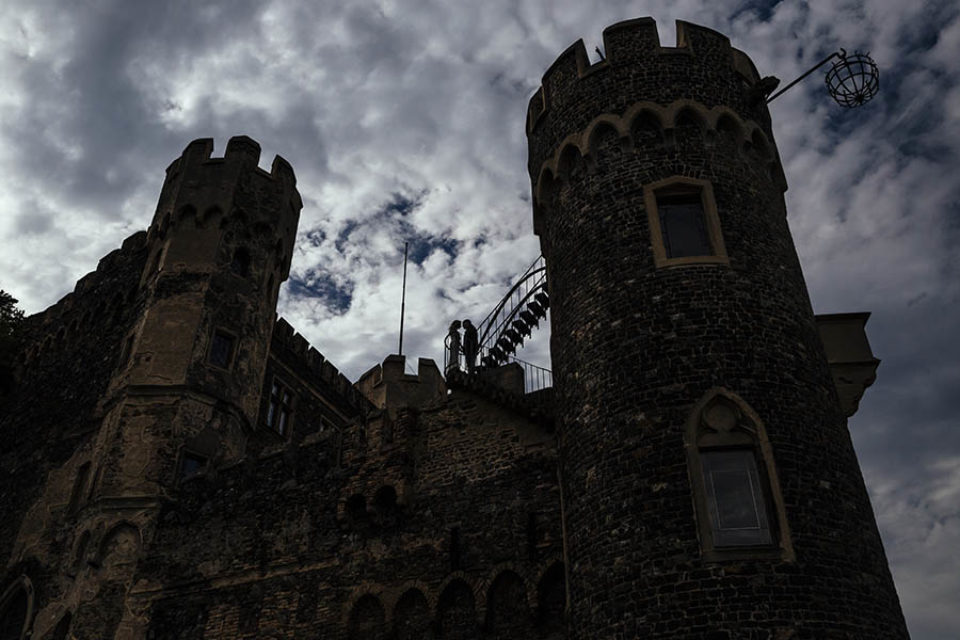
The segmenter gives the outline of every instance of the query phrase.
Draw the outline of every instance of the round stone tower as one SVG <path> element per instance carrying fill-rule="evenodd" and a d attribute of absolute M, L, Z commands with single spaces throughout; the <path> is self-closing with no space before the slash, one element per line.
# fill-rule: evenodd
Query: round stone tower
<path fill-rule="evenodd" d="M 529 168 L 534 190 L 534 223 L 548 267 L 552 320 L 552 356 L 560 422 L 560 450 L 571 633 L 573 638 L 906 638 L 907 633 L 871 508 L 825 356 L 786 219 L 783 194 L 786 187 L 765 104 L 765 86 L 749 58 L 712 30 L 679 21 L 676 48 L 661 47 L 654 20 L 646 18 L 615 24 L 604 31 L 605 59 L 591 65 L 582 41 L 572 45 L 548 70 L 528 112 Z"/>

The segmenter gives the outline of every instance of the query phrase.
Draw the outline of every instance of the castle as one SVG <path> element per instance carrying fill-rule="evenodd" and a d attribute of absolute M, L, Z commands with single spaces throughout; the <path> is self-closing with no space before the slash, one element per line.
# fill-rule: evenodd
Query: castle
<path fill-rule="evenodd" d="M 56 305 L 27 319 L 15 393 L 1 414 L 0 640 L 268 638 L 707 638 L 712 639 L 907 638 L 907 631 L 846 424 L 877 366 L 864 333 L 865 313 L 814 317 L 786 220 L 783 175 L 758 74 L 751 60 L 718 32 L 680 21 L 676 47 L 661 47 L 652 19 L 621 22 L 604 30 L 605 59 L 591 63 L 581 40 L 556 59 L 530 103 L 527 120 L 534 225 L 547 266 L 554 387 L 525 395 L 515 365 L 446 373 L 424 358 L 409 375 L 403 357 L 391 355 L 353 384 L 275 313 L 278 289 L 288 274 L 301 204 L 292 168 L 278 156 L 269 173 L 258 168 L 259 146 L 247 137 L 232 138 L 221 157 L 213 157 L 211 140 L 196 140 L 170 165 L 149 230 L 132 235 Z"/>

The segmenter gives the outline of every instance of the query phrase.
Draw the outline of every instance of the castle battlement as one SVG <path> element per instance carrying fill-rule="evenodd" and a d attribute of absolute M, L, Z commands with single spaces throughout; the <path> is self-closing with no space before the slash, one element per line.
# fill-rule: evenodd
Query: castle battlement
<path fill-rule="evenodd" d="M 223 158 L 211 158 L 215 143 L 212 138 L 195 139 L 186 146 L 180 158 L 175 159 L 166 169 L 167 179 L 175 178 L 181 172 L 185 173 L 205 165 L 211 167 L 221 165 L 245 165 L 254 169 L 261 177 L 296 186 L 295 174 L 290 164 L 281 156 L 275 156 L 269 173 L 258 166 L 262 149 L 258 143 L 246 135 L 230 137 Z"/>
<path fill-rule="evenodd" d="M 592 63 L 582 40 L 578 40 L 559 56 L 543 76 L 541 87 L 531 98 L 528 109 L 526 129 L 531 141 L 530 169 L 533 174 L 547 155 L 569 134 L 584 130 L 597 112 L 596 105 L 607 103 L 602 113 L 623 114 L 634 103 L 643 100 L 666 106 L 681 98 L 698 102 L 708 109 L 722 104 L 736 112 L 742 119 L 768 123 L 764 105 L 754 100 L 749 89 L 761 78 L 748 55 L 732 47 L 727 37 L 711 29 L 677 20 L 677 47 L 661 47 L 655 21 L 651 18 L 640 18 L 611 25 L 603 33 L 605 59 Z M 595 108 L 583 109 L 588 104 Z"/>
<path fill-rule="evenodd" d="M 288 235 L 292 237 L 302 206 L 302 200 L 296 188 L 296 177 L 290 164 L 280 156 L 275 156 L 269 173 L 259 167 L 260 145 L 248 136 L 234 136 L 227 144 L 223 157 L 211 158 L 214 144 L 211 138 L 197 139 L 188 144 L 181 155 L 168 166 L 157 208 L 150 230 L 150 238 L 161 237 L 186 219 L 193 219 L 197 227 L 210 226 L 211 221 L 217 222 L 221 216 L 241 216 L 244 222 L 258 227 L 261 235 Z"/>
<path fill-rule="evenodd" d="M 594 117 L 583 130 L 571 133 L 564 138 L 551 154 L 544 158 L 536 173 L 531 173 L 535 204 L 544 197 L 543 188 L 566 178 L 575 157 L 585 161 L 589 169 L 594 170 L 597 165 L 598 141 L 603 134 L 613 130 L 619 138 L 623 149 L 630 151 L 641 145 L 650 143 L 649 138 L 654 138 L 655 144 L 668 148 L 675 148 L 676 142 L 674 131 L 686 119 L 697 123 L 704 138 L 704 147 L 714 147 L 720 134 L 730 137 L 740 156 L 764 163 L 773 180 L 785 191 L 787 184 L 775 146 L 760 124 L 743 118 L 730 108 L 720 105 L 709 108 L 693 100 L 681 99 L 666 105 L 645 101 L 634 103 L 622 114 L 602 114 Z"/>
<path fill-rule="evenodd" d="M 274 327 L 271 351 L 277 356 L 282 351 L 286 357 L 287 364 L 312 376 L 316 376 L 334 390 L 354 408 L 360 409 L 366 404 L 366 400 L 345 375 L 316 349 L 282 317 L 277 319 Z"/>
<path fill-rule="evenodd" d="M 130 317 L 130 311 L 136 304 L 141 291 L 136 281 L 142 268 L 145 257 L 146 232 L 138 231 L 125 239 L 120 247 L 101 258 L 95 271 L 89 272 L 77 281 L 72 292 L 68 293 L 50 307 L 26 318 L 25 328 L 26 334 L 18 359 L 19 366 L 36 364 L 39 358 L 52 362 L 60 358 L 59 351 L 71 351 L 81 344 L 94 344 L 105 328 L 125 323 Z"/>
<path fill-rule="evenodd" d="M 417 374 L 409 374 L 405 372 L 406 362 L 405 356 L 393 354 L 386 357 L 382 364 L 377 364 L 362 375 L 356 384 L 360 392 L 376 407 L 395 413 L 400 406 L 408 406 L 418 408 L 436 404 L 446 399 L 447 386 L 436 364 L 432 359 L 418 358 Z"/>

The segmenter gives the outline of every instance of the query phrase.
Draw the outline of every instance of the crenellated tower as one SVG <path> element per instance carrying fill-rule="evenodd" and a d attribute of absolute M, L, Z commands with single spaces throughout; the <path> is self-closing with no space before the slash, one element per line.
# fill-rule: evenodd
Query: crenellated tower
<path fill-rule="evenodd" d="M 191 142 L 180 157 L 168 167 L 157 210 L 147 234 L 147 262 L 140 282 L 146 299 L 141 316 L 125 339 L 120 364 L 107 397 L 113 408 L 108 409 L 99 437 L 104 449 L 119 452 L 102 479 L 105 490 L 137 491 L 152 495 L 174 484 L 183 464 L 201 465 L 212 458 L 223 460 L 239 457 L 257 417 L 259 398 L 273 328 L 278 288 L 288 275 L 301 204 L 292 167 L 277 156 L 269 173 L 259 168 L 260 145 L 244 135 L 229 139 L 223 158 L 211 158 L 213 140 L 202 139 Z"/>
<path fill-rule="evenodd" d="M 606 58 L 592 65 L 580 40 L 548 69 L 528 111 L 529 169 L 534 191 L 534 223 L 548 267 L 552 320 L 551 348 L 560 422 L 560 460 L 571 630 L 573 638 L 906 638 L 907 634 L 869 500 L 826 360 L 787 221 L 783 195 L 786 188 L 760 78 L 751 60 L 719 32 L 678 21 L 676 47 L 662 47 L 652 18 L 614 24 L 603 33 Z"/>
<path fill-rule="evenodd" d="M 97 591 L 96 607 L 117 613 L 118 637 L 142 637 L 149 617 L 146 609 L 125 598 L 135 575 L 137 559 L 155 531 L 158 514 L 176 494 L 177 484 L 206 467 L 241 459 L 255 424 L 275 317 L 278 286 L 287 277 L 301 203 L 290 164 L 277 156 L 269 173 L 258 168 L 260 145 L 245 136 L 230 139 L 223 158 L 211 158 L 212 139 L 195 140 L 168 169 L 157 210 L 145 240 L 146 260 L 140 279 L 138 313 L 123 338 L 119 359 L 98 412 L 103 416 L 74 489 L 88 495 L 89 507 L 77 514 L 79 531 L 97 532 L 98 550 L 82 550 L 89 533 L 83 534 L 77 557 L 90 557 L 97 566 L 95 573 L 84 573 L 84 586 L 69 590 L 65 604 Z M 78 618 L 77 625 L 100 624 Z"/>
<path fill-rule="evenodd" d="M 31 580 L 37 580 L 37 611 L 28 605 L 23 621 L 43 635 L 55 626 L 61 638 L 69 626 L 78 637 L 143 638 L 150 619 L 150 593 L 162 587 L 163 576 L 141 567 L 162 518 L 175 518 L 184 482 L 206 470 L 223 467 L 256 453 L 257 445 L 249 446 L 258 421 L 274 328 L 278 287 L 287 278 L 302 203 L 290 164 L 277 156 L 269 172 L 258 168 L 260 145 L 244 136 L 231 138 L 222 158 L 212 158 L 212 140 L 195 140 L 168 168 L 156 212 L 148 231 L 135 234 L 78 284 L 74 292 L 33 321 L 39 330 L 55 322 L 62 324 L 52 345 L 49 337 L 33 348 L 31 383 L 44 390 L 60 379 L 66 379 L 51 406 L 63 405 L 75 415 L 43 409 L 38 412 L 53 444 L 70 443 L 71 455 L 48 468 L 38 492 L 21 491 L 30 501 L 21 515 L 7 564 L 24 573 L 25 597 L 32 603 Z M 24 387 L 25 400 L 0 425 L 10 429 L 28 419 L 37 396 Z M 73 361 L 83 364 L 57 379 L 55 372 Z"/>

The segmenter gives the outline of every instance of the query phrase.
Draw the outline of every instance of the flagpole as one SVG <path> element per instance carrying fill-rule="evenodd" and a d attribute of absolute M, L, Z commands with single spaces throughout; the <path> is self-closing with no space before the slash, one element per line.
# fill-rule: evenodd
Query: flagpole
<path fill-rule="evenodd" d="M 407 271 L 407 265 L 408 243 L 405 242 L 404 251 L 403 276 L 402 285 L 401 315 L 400 320 L 399 351 L 399 355 L 403 356 L 403 335 L 404 325 L 405 303 L 405 295 Z"/>

